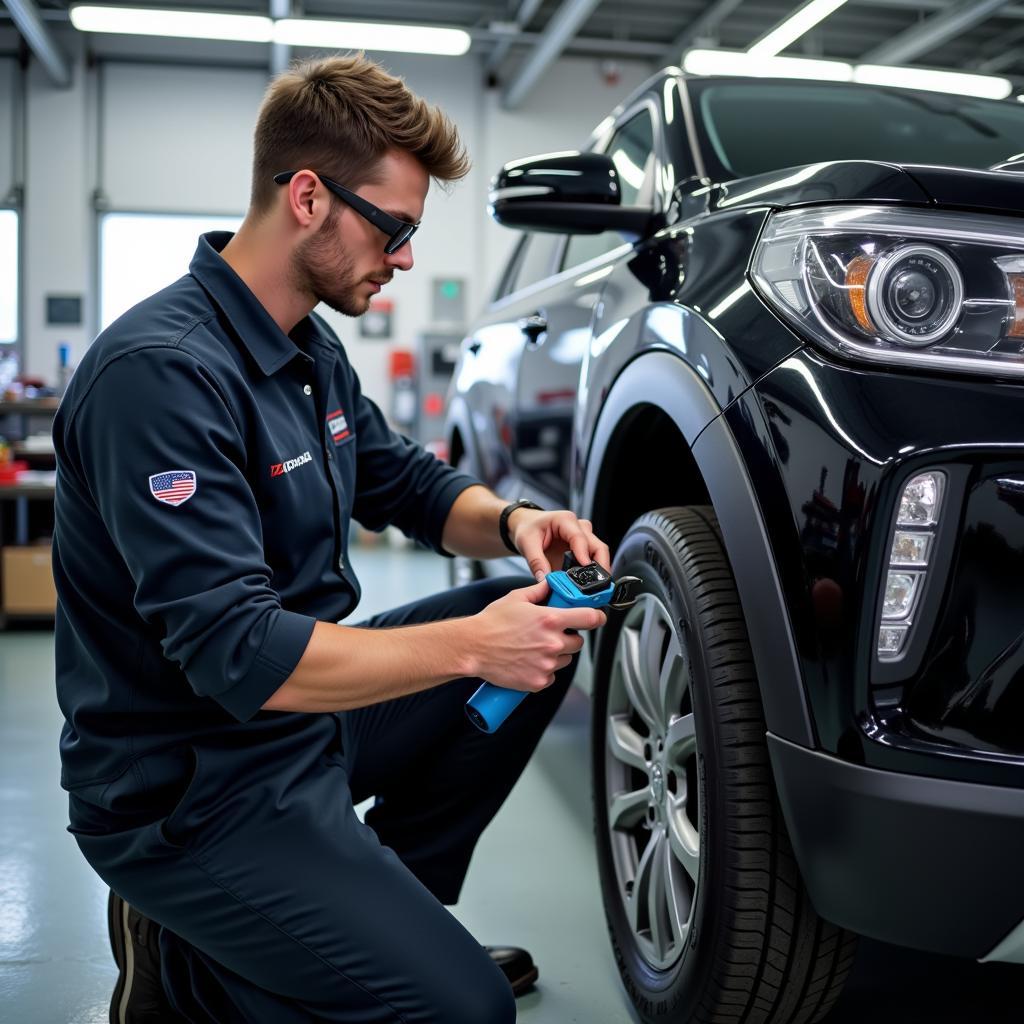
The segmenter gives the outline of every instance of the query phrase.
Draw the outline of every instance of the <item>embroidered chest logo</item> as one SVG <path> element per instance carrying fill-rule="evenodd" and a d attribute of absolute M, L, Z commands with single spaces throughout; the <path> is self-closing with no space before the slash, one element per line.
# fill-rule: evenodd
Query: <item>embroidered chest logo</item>
<path fill-rule="evenodd" d="M 298 456 L 280 463 L 271 465 L 271 478 L 276 477 L 287 473 L 308 463 L 312 462 L 312 458 L 311 454 L 308 450 Z"/>
<path fill-rule="evenodd" d="M 192 497 L 196 490 L 197 482 L 197 476 L 194 471 L 174 470 L 148 476 L 151 494 L 159 501 L 174 506 L 178 506 Z"/>
<path fill-rule="evenodd" d="M 326 418 L 328 427 L 336 445 L 350 436 L 350 431 L 348 426 L 346 417 L 343 410 L 340 408 L 328 414 Z"/>

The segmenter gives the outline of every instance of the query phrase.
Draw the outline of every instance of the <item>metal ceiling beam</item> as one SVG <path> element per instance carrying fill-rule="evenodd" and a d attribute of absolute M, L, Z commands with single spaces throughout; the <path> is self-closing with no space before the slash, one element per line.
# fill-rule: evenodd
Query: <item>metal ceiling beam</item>
<path fill-rule="evenodd" d="M 985 74 L 997 74 L 1021 62 L 1024 57 L 1024 47 L 1017 46 L 991 58 L 982 61 L 976 65 L 976 70 Z"/>
<path fill-rule="evenodd" d="M 865 63 L 886 64 L 906 63 L 934 49 L 963 32 L 986 20 L 999 9 L 1008 5 L 1009 0 L 960 0 L 960 2 L 912 27 L 863 55 L 860 60 Z"/>
<path fill-rule="evenodd" d="M 272 42 L 270 48 L 270 71 L 272 76 L 276 76 L 287 70 L 291 55 L 291 48 L 287 44 Z M 291 0 L 269 0 L 269 16 L 276 20 L 291 17 L 292 13 L 292 5 Z"/>
<path fill-rule="evenodd" d="M 52 34 L 42 18 L 39 10 L 33 0 L 4 0 L 12 19 L 35 56 L 40 62 L 54 83 L 61 87 L 68 87 L 71 83 L 71 71 L 69 62 L 57 46 Z"/>
<path fill-rule="evenodd" d="M 505 109 L 516 109 L 547 68 L 559 55 L 601 0 L 563 0 L 562 4 L 553 16 L 534 49 L 530 54 L 503 93 L 502 102 Z"/>
<path fill-rule="evenodd" d="M 743 0 L 716 0 L 705 12 L 693 21 L 677 35 L 673 41 L 662 53 L 660 59 L 660 65 L 679 65 L 684 50 L 693 42 L 710 36 L 727 16 L 732 14 L 741 4 Z"/>
<path fill-rule="evenodd" d="M 485 72 L 495 71 L 507 54 L 512 45 L 513 38 L 526 27 L 535 15 L 544 0 L 522 0 L 516 13 L 514 21 L 517 31 L 510 33 L 510 38 L 499 40 L 494 50 L 485 63 Z"/>

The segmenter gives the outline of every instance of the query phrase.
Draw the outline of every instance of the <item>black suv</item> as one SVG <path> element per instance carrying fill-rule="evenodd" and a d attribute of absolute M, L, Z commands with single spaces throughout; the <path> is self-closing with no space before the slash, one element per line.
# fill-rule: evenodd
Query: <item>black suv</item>
<path fill-rule="evenodd" d="M 576 510 L 615 551 L 613 570 L 645 581 L 638 604 L 608 623 L 592 644 L 593 782 L 597 853 L 609 930 L 625 986 L 645 1022 L 814 1022 L 824 1018 L 848 975 L 857 933 L 909 947 L 989 961 L 1024 962 L 1024 183 L 1012 159 L 1024 149 L 1022 105 L 856 85 L 691 77 L 667 68 L 616 109 L 581 150 L 510 162 L 492 183 L 491 212 L 500 223 L 524 230 L 493 301 L 465 340 L 449 398 L 449 451 L 502 495 Z M 483 570 L 463 561 L 463 578 Z"/>

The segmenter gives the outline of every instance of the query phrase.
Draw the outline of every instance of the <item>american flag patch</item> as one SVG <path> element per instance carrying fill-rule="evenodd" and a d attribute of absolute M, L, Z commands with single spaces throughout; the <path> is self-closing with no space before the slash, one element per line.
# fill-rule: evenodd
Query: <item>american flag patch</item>
<path fill-rule="evenodd" d="M 152 495 L 159 501 L 173 506 L 177 506 L 188 500 L 196 491 L 197 479 L 195 471 L 175 470 L 149 476 L 149 484 Z"/>
<path fill-rule="evenodd" d="M 336 445 L 351 435 L 344 412 L 340 407 L 339 409 L 327 414 L 327 424 Z"/>

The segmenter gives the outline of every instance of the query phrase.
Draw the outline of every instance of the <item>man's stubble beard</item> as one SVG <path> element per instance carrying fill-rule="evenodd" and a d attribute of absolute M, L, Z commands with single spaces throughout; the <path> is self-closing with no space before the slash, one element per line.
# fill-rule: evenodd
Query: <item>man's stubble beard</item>
<path fill-rule="evenodd" d="M 369 298 L 357 295 L 357 282 L 354 271 L 355 259 L 343 250 L 337 236 L 338 211 L 333 209 L 316 234 L 296 247 L 292 260 L 291 273 L 293 285 L 342 315 L 357 317 L 365 313 L 369 306 Z"/>

